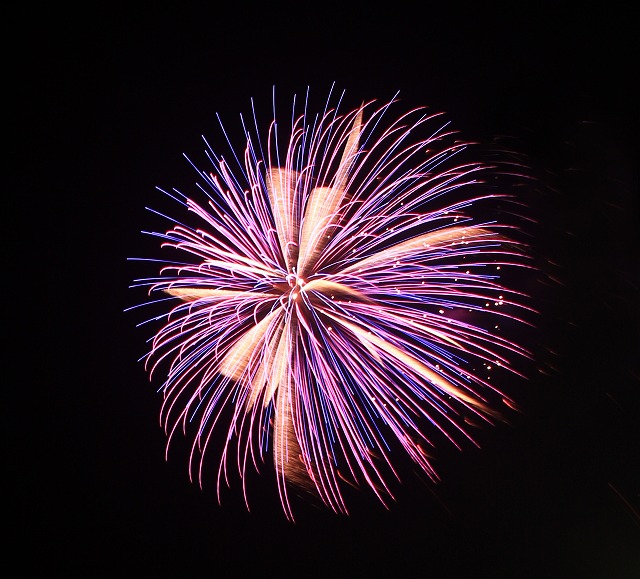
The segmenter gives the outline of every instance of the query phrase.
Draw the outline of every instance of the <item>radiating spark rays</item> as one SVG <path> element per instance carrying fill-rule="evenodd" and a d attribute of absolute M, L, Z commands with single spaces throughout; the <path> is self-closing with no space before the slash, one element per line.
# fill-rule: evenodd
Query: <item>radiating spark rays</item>
<path fill-rule="evenodd" d="M 493 220 L 474 220 L 473 207 L 506 196 L 503 192 L 486 192 L 482 182 L 490 167 L 457 161 L 467 145 L 448 141 L 452 135 L 438 116 L 414 109 L 387 123 L 394 100 L 377 108 L 373 100 L 343 115 L 329 103 L 317 117 L 309 113 L 307 95 L 302 116 L 292 116 L 290 133 L 273 119 L 263 146 L 254 109 L 253 130 L 242 120 L 247 140 L 243 156 L 231 151 L 240 171 L 235 171 L 207 144 L 212 171 L 199 171 L 205 205 L 177 192 L 169 196 L 184 205 L 198 226 L 179 221 L 161 237 L 164 246 L 185 256 L 182 261 L 168 260 L 159 277 L 139 282 L 178 301 L 152 342 L 147 361 L 151 376 L 166 371 L 161 419 L 170 443 L 178 429 L 189 434 L 195 424 L 189 467 L 203 486 L 207 459 L 218 453 L 218 496 L 228 484 L 231 462 L 240 473 L 245 501 L 249 507 L 248 470 L 261 468 L 270 452 L 285 516 L 294 519 L 291 489 L 305 489 L 338 513 L 348 513 L 343 486 L 370 489 L 385 506 L 393 498 L 392 481 L 402 479 L 396 454 L 401 451 L 436 481 L 430 449 L 442 438 L 461 448 L 461 440 L 473 440 L 467 426 L 495 421 L 514 401 L 485 376 L 490 366 L 518 374 L 510 359 L 529 355 L 524 348 L 481 323 L 487 316 L 519 321 L 528 310 L 523 293 L 504 287 L 498 276 L 513 267 L 528 267 L 525 247 L 511 239 L 511 227 Z"/>

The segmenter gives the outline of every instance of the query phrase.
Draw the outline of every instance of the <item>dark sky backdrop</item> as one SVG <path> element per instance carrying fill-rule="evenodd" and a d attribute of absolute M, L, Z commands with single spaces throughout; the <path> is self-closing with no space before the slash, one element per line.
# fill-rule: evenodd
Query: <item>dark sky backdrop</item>
<path fill-rule="evenodd" d="M 12 244 L 5 310 L 12 322 L 3 407 L 7 464 L 8 552 L 22 569 L 82 577 L 126 575 L 188 577 L 640 577 L 640 479 L 638 279 L 639 249 L 636 62 L 637 32 L 630 9 L 605 2 L 597 12 L 586 3 L 468 8 L 459 3 L 414 9 L 410 3 L 316 3 L 214 8 L 132 8 L 112 4 L 71 10 L 52 5 L 10 13 L 5 22 L 18 34 L 4 55 L 10 62 L 4 91 L 9 97 L 9 168 L 19 168 L 6 193 Z M 536 231 L 536 255 L 545 269 L 529 286 L 542 313 L 535 348 L 545 373 L 535 371 L 521 393 L 523 412 L 508 425 L 479 434 L 483 449 L 444 449 L 436 464 L 443 481 L 433 489 L 410 477 L 390 511 L 362 499 L 350 519 L 303 507 L 296 526 L 285 522 L 268 474 L 255 487 L 254 513 L 246 513 L 234 488 L 219 508 L 212 488 L 204 492 L 188 482 L 183 454 L 164 462 L 164 436 L 156 421 L 161 400 L 136 359 L 144 353 L 146 334 L 134 327 L 141 317 L 122 311 L 140 297 L 126 288 L 138 272 L 125 258 L 150 253 L 154 246 L 138 232 L 150 224 L 144 206 L 161 203 L 154 186 L 189 188 L 194 178 L 181 153 L 202 156 L 201 133 L 223 147 L 214 113 L 232 127 L 253 96 L 268 107 L 273 84 L 285 104 L 294 91 L 324 95 L 333 81 L 356 106 L 362 99 L 389 98 L 398 90 L 408 106 L 423 105 L 444 112 L 465 137 L 488 142 L 500 135 L 527 158 L 539 182 L 526 196 L 540 224 Z"/>

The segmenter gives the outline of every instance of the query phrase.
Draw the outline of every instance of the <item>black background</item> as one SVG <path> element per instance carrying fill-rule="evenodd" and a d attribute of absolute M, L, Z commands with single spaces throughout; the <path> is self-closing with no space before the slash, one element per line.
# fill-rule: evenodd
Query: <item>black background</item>
<path fill-rule="evenodd" d="M 174 8 L 106 5 L 70 9 L 52 5 L 9 12 L 6 22 L 14 37 L 5 50 L 8 134 L 4 154 L 12 170 L 6 195 L 10 245 L 9 279 L 5 283 L 5 311 L 10 322 L 4 386 L 8 551 L 23 575 L 61 572 L 68 576 L 301 577 L 379 576 L 490 577 L 640 577 L 640 449 L 638 268 L 640 264 L 637 172 L 636 33 L 630 9 L 606 2 L 598 11 L 583 4 L 462 6 L 328 2 Z M 466 138 L 489 142 L 499 136 L 528 158 L 538 182 L 527 198 L 539 222 L 535 246 L 542 271 L 529 288 L 540 310 L 537 365 L 521 394 L 522 413 L 509 424 L 480 434 L 481 449 L 447 450 L 435 460 L 442 481 L 434 488 L 411 476 L 388 512 L 374 502 L 358 501 L 350 518 L 304 506 L 295 525 L 285 521 L 269 474 L 253 483 L 252 513 L 247 513 L 235 487 L 218 505 L 213 486 L 202 491 L 188 481 L 185 456 L 178 451 L 165 463 L 163 433 L 158 424 L 159 398 L 137 359 L 145 352 L 147 333 L 135 327 L 141 316 L 123 311 L 141 297 L 127 287 L 140 272 L 126 258 L 154 253 L 155 244 L 139 234 L 151 219 L 143 207 L 159 205 L 155 186 L 189 188 L 195 179 L 181 153 L 202 157 L 201 133 L 222 146 L 215 113 L 231 128 L 253 98 L 269 108 L 272 85 L 286 104 L 294 92 L 325 95 L 334 81 L 356 107 L 362 99 L 388 99 L 398 90 L 405 103 L 443 111 Z"/>

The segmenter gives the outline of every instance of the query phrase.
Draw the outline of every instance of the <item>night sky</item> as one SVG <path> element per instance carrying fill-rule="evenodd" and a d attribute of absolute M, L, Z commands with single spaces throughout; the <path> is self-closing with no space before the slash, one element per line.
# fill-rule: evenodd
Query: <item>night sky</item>
<path fill-rule="evenodd" d="M 459 3 L 414 9 L 411 3 L 327 3 L 265 3 L 262 7 L 188 8 L 133 8 L 110 3 L 91 8 L 50 6 L 11 12 L 5 20 L 16 33 L 14 44 L 6 49 L 9 139 L 4 139 L 11 177 L 7 188 L 10 262 L 5 304 L 10 324 L 4 384 L 3 422 L 8 486 L 5 497 L 8 560 L 23 570 L 16 575 L 191 577 L 640 577 L 640 316 L 639 301 L 640 231 L 637 152 L 638 112 L 635 92 L 637 33 L 631 11 L 606 2 L 598 13 L 587 4 L 467 8 Z M 269 469 L 251 481 L 252 511 L 247 513 L 237 483 L 218 506 L 213 480 L 203 491 L 188 481 L 186 449 L 180 443 L 165 462 L 165 436 L 158 423 L 161 398 L 138 360 L 145 352 L 149 330 L 136 328 L 143 315 L 125 311 L 142 297 L 128 287 L 141 272 L 127 257 L 158 256 L 157 243 L 140 232 L 158 224 L 144 208 L 166 206 L 154 187 L 192 189 L 195 175 L 181 154 L 204 160 L 202 134 L 216 148 L 226 148 L 216 117 L 235 130 L 252 97 L 269 111 L 273 85 L 283 106 L 310 87 L 318 99 L 334 84 L 350 105 L 399 95 L 406 108 L 423 105 L 446 116 L 465 139 L 502 144 L 525 160 L 534 178 L 522 198 L 532 218 L 533 253 L 540 271 L 528 278 L 526 289 L 540 314 L 529 340 L 536 359 L 516 393 L 523 411 L 504 424 L 478 432 L 480 447 L 440 448 L 433 464 L 442 478 L 435 486 L 409 470 L 388 511 L 368 495 L 353 494 L 353 515 L 346 517 L 300 502 L 296 524 L 285 521 Z"/>

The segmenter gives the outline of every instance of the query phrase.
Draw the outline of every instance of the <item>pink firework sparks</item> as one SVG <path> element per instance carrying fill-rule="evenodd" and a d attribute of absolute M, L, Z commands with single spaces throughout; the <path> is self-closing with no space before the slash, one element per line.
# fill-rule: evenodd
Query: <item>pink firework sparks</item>
<path fill-rule="evenodd" d="M 137 282 L 177 303 L 169 312 L 146 358 L 150 373 L 166 372 L 161 420 L 170 443 L 176 432 L 195 424 L 189 471 L 203 483 L 203 466 L 216 454 L 218 495 L 232 468 L 244 479 L 271 456 L 285 515 L 292 520 L 291 489 L 310 491 L 336 512 L 345 513 L 344 484 L 369 489 L 386 505 L 393 496 L 391 482 L 399 478 L 395 457 L 405 453 L 435 481 L 429 453 L 437 437 L 457 445 L 469 436 L 469 425 L 493 421 L 515 404 L 489 377 L 491 367 L 512 370 L 508 359 L 527 355 L 523 348 L 496 333 L 497 323 L 515 318 L 524 296 L 505 287 L 499 276 L 513 266 L 528 266 L 523 246 L 510 240 L 507 226 L 491 219 L 476 220 L 471 209 L 501 195 L 483 186 L 483 175 L 492 170 L 480 163 L 462 163 L 457 160 L 467 144 L 455 141 L 440 117 L 416 108 L 388 122 L 395 100 L 380 106 L 373 101 L 343 115 L 328 103 L 318 116 L 308 113 L 308 94 L 301 114 L 296 113 L 295 99 L 290 129 L 284 130 L 274 119 L 261 142 L 255 112 L 251 131 L 243 121 L 246 139 L 243 161 L 233 154 L 235 171 L 209 148 L 212 171 L 199 171 L 201 203 L 175 191 L 169 195 L 189 210 L 193 224 L 177 223 L 160 238 L 183 257 L 164 266 L 159 277 Z"/>

